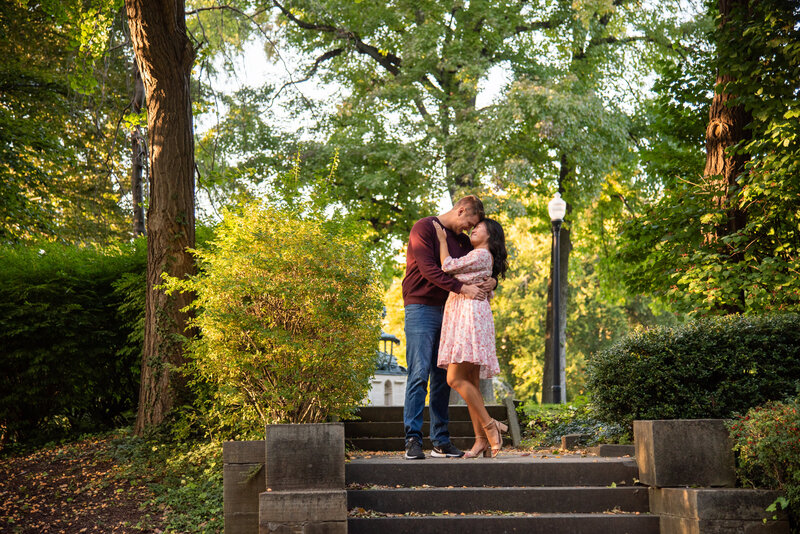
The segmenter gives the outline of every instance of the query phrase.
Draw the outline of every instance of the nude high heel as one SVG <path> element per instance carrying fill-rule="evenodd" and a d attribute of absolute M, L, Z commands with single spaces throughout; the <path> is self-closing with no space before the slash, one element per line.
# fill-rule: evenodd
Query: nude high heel
<path fill-rule="evenodd" d="M 492 419 L 488 424 L 483 427 L 486 433 L 487 438 L 491 446 L 491 451 L 483 451 L 485 456 L 490 452 L 492 458 L 496 457 L 502 449 L 502 432 L 508 431 L 508 427 L 505 424 Z"/>
<path fill-rule="evenodd" d="M 463 456 L 465 459 L 469 459 L 476 458 L 482 454 L 486 457 L 490 452 L 488 439 L 484 436 L 476 436 L 476 440 L 471 450 L 467 451 Z"/>

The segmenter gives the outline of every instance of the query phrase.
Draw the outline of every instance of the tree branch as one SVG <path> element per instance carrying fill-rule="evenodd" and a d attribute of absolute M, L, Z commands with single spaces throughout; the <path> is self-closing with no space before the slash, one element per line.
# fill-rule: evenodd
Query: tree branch
<path fill-rule="evenodd" d="M 401 62 L 400 58 L 390 53 L 382 53 L 377 47 L 365 43 L 355 32 L 327 24 L 319 24 L 306 22 L 298 18 L 276 0 L 273 0 L 273 5 L 279 9 L 288 19 L 303 29 L 316 31 L 333 34 L 336 38 L 348 41 L 352 43 L 358 52 L 372 57 L 375 61 L 389 72 L 395 76 L 399 75 Z"/>

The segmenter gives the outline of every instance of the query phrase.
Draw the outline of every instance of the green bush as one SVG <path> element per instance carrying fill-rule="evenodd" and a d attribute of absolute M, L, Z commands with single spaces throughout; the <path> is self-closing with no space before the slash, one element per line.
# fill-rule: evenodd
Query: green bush
<path fill-rule="evenodd" d="M 191 362 L 186 370 L 196 385 L 212 385 L 213 393 L 207 409 L 216 422 L 206 426 L 222 425 L 243 432 L 260 428 L 266 423 L 320 422 L 331 416 L 348 416 L 367 392 L 369 378 L 373 374 L 382 305 L 375 267 L 351 226 L 335 221 L 323 221 L 286 211 L 250 205 L 237 212 L 227 212 L 209 247 L 195 251 L 199 273 L 188 280 L 168 279 L 168 290 L 194 291 L 196 316 L 191 325 L 200 333 L 188 343 Z"/>
<path fill-rule="evenodd" d="M 27 246 L 17 245 L 0 247 L 0 422 L 0 448 L 37 444 L 84 432 L 108 428 L 120 424 L 133 413 L 137 401 L 141 345 L 135 332 L 143 309 L 144 287 L 130 281 L 143 279 L 146 262 L 145 246 L 143 239 L 131 245 L 99 248 L 54 244 Z"/>
<path fill-rule="evenodd" d="M 787 403 L 773 402 L 751 409 L 744 416 L 739 416 L 728 424 L 737 458 L 737 474 L 741 483 L 746 486 L 781 490 L 785 492 L 795 532 L 798 531 L 800 516 L 800 402 L 796 400 Z"/>
<path fill-rule="evenodd" d="M 587 366 L 587 387 L 601 418 L 629 427 L 634 419 L 725 418 L 771 400 L 780 400 L 793 396 L 800 381 L 800 315 L 787 314 L 766 317 L 732 316 L 701 319 L 686 325 L 672 328 L 654 328 L 635 332 L 610 348 L 592 355 Z"/>

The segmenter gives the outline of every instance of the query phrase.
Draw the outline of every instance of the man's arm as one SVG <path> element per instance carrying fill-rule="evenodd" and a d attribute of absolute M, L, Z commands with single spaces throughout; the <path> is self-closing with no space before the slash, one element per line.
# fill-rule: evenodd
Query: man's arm
<path fill-rule="evenodd" d="M 433 244 L 438 241 L 431 221 L 420 221 L 413 226 L 409 238 L 409 248 L 415 259 L 421 275 L 430 282 L 447 291 L 460 293 L 463 284 L 451 276 L 444 273 L 436 261 L 436 252 Z"/>
<path fill-rule="evenodd" d="M 469 298 L 482 300 L 486 298 L 487 292 L 475 285 L 467 285 L 463 284 L 453 277 L 445 273 L 435 261 L 436 256 L 434 244 L 438 239 L 432 221 L 416 223 L 411 231 L 409 239 L 409 248 L 414 256 L 421 275 L 430 282 L 448 291 L 463 294 Z"/>

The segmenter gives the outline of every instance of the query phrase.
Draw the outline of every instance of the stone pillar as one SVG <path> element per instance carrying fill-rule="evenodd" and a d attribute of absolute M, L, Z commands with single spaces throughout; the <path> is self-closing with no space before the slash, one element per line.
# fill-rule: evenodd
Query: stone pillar
<path fill-rule="evenodd" d="M 254 534 L 258 532 L 259 514 L 259 494 L 266 490 L 266 481 L 264 465 L 265 461 L 265 441 L 231 441 L 223 443 L 223 488 L 224 534 Z"/>
<path fill-rule="evenodd" d="M 647 486 L 661 487 L 691 486 L 700 487 L 734 487 L 736 482 L 732 444 L 723 420 L 717 419 L 693 419 L 691 420 L 656 420 L 634 421 L 634 435 L 636 458 L 639 469 L 639 480 Z"/>
<path fill-rule="evenodd" d="M 736 533 L 769 534 L 789 534 L 789 523 L 785 512 L 766 512 L 766 508 L 780 496 L 780 492 L 767 490 L 718 488 L 650 488 L 650 513 L 660 516 L 660 534 L 727 534 Z"/>
<path fill-rule="evenodd" d="M 347 501 L 345 483 L 344 425 L 340 423 L 313 424 L 267 425 L 266 430 L 265 463 L 266 490 L 259 495 L 259 534 L 347 534 Z"/>

